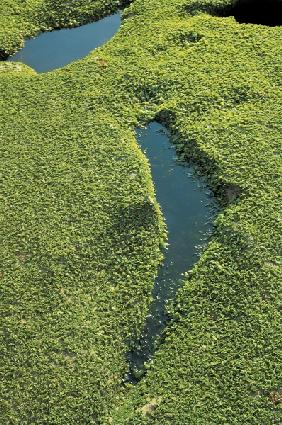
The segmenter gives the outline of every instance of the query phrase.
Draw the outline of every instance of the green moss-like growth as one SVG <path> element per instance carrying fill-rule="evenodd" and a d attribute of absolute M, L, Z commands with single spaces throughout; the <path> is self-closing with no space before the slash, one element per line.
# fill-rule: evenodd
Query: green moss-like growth
<path fill-rule="evenodd" d="M 36 71 L 34 70 L 30 67 L 22 63 L 16 62 L 0 62 L 0 73 L 12 73 L 23 74 L 36 75 Z"/>
<path fill-rule="evenodd" d="M 38 76 L 1 72 L 1 164 L 3 179 L 1 191 L 2 251 L 3 324 L 1 392 L 5 401 L 0 422 L 7 424 L 108 424 L 271 425 L 279 422 L 281 409 L 281 251 L 281 226 L 279 220 L 281 208 L 281 28 L 239 24 L 231 17 L 225 18 L 208 15 L 231 4 L 230 0 L 136 0 L 126 11 L 122 28 L 112 41 L 80 61 L 61 70 Z M 165 234 L 159 210 L 155 202 L 148 164 L 136 146 L 132 129 L 138 121 L 147 122 L 156 116 L 170 126 L 181 157 L 196 164 L 223 203 L 213 238 L 194 270 L 185 280 L 176 302 L 170 309 L 171 321 L 164 340 L 145 376 L 136 387 L 122 387 L 122 378 L 127 366 L 125 360 L 126 344 L 142 327 L 148 307 L 153 280 L 161 256 L 159 248 Z M 36 2 L 36 7 L 25 9 L 32 2 L 5 3 L 8 26 L 1 25 L 1 50 L 10 52 L 28 32 L 43 27 L 40 9 L 60 23 L 72 24 L 71 19 L 85 21 L 84 9 L 89 17 L 103 6 L 107 11 L 110 2 L 71 2 L 67 20 L 64 9 L 57 9 L 58 2 Z M 20 34 L 9 18 L 11 7 L 16 19 L 28 28 Z M 14 4 L 21 8 L 17 16 Z"/>

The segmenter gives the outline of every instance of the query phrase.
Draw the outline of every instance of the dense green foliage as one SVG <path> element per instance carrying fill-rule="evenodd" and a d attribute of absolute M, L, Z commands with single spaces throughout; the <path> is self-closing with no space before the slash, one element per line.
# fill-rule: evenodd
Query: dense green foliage
<path fill-rule="evenodd" d="M 58 71 L 36 76 L 27 66 L 21 70 L 11 63 L 0 67 L 1 161 L 1 228 L 3 269 L 1 279 L 3 313 L 1 326 L 3 330 L 1 394 L 4 402 L 0 422 L 7 424 L 107 424 L 272 425 L 281 422 L 281 223 L 280 219 L 281 203 L 281 29 L 237 24 L 233 18 L 218 18 L 205 13 L 230 4 L 231 0 L 137 0 L 126 10 L 122 28 L 110 43 L 81 60 Z M 217 216 L 214 236 L 197 265 L 187 277 L 175 303 L 170 309 L 171 321 L 163 341 L 144 379 L 135 387 L 121 385 L 126 366 L 124 358 L 125 343 L 142 328 L 160 255 L 159 247 L 164 238 L 164 228 L 154 197 L 148 166 L 134 141 L 133 127 L 139 122 L 147 122 L 157 116 L 170 126 L 181 157 L 197 164 L 222 203 L 222 212 Z M 5 1 L 1 18 L 0 50 L 8 52 L 20 46 L 23 36 L 44 27 L 51 15 L 49 26 L 76 24 L 101 13 L 117 2 L 68 1 L 69 8 L 58 8 L 58 1 Z"/>

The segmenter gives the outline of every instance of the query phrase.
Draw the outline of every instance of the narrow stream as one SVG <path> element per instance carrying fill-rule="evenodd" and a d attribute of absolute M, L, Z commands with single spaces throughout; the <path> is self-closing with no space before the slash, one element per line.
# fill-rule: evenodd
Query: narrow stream
<path fill-rule="evenodd" d="M 166 309 L 167 301 L 175 298 L 176 293 L 180 286 L 183 273 L 187 272 L 196 262 L 212 231 L 212 223 L 216 210 L 216 204 L 211 192 L 195 174 L 193 168 L 177 161 L 175 147 L 170 143 L 168 131 L 160 123 L 152 122 L 148 127 L 137 131 L 137 140 L 150 162 L 158 202 L 162 209 L 167 225 L 169 246 L 165 253 L 164 264 L 160 267 L 153 291 L 153 300 L 140 340 L 136 342 L 136 348 L 127 355 L 131 372 L 124 379 L 135 384 L 144 374 L 144 363 L 150 360 L 154 352 L 156 343 L 167 322 Z"/>
<path fill-rule="evenodd" d="M 66 65 L 85 56 L 94 49 L 100 46 L 113 37 L 120 27 L 121 21 L 120 13 L 116 13 L 98 21 L 82 26 L 69 29 L 64 29 L 41 33 L 35 38 L 26 40 L 24 48 L 8 58 L 7 61 L 15 61 L 24 63 L 34 69 L 39 73 L 46 72 Z"/>

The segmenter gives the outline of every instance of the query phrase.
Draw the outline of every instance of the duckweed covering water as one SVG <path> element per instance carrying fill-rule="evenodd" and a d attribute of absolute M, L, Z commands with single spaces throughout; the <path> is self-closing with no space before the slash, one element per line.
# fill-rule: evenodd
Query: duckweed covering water
<path fill-rule="evenodd" d="M 1 127 L 1 256 L 3 263 L 1 274 L 2 332 L 1 422 L 7 424 L 84 424 L 245 424 L 279 424 L 281 417 L 281 220 L 281 61 L 281 28 L 239 24 L 231 17 L 221 18 L 204 13 L 231 4 L 231 0 L 135 0 L 126 12 L 122 28 L 111 42 L 76 63 L 60 70 L 40 76 L 24 65 L 0 63 L 1 97 L 0 101 Z M 148 164 L 134 141 L 133 127 L 157 117 L 170 127 L 181 158 L 195 163 L 222 203 L 222 212 L 217 216 L 215 235 L 194 270 L 187 277 L 174 305 L 170 307 L 171 324 L 145 378 L 135 388 L 121 385 L 127 367 L 125 359 L 126 342 L 134 339 L 141 330 L 148 310 L 150 294 L 161 257 L 160 248 L 165 238 L 165 229 L 154 195 Z M 1 3 L 0 47 L 2 52 L 11 53 L 20 47 L 24 37 L 41 29 L 78 24 L 117 8 L 117 1 L 98 1 L 60 2 L 51 0 L 25 1 L 6 0 Z"/>

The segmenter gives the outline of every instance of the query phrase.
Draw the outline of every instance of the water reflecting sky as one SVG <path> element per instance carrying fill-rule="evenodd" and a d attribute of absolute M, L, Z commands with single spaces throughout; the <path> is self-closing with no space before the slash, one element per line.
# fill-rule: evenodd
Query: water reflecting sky
<path fill-rule="evenodd" d="M 34 69 L 39 73 L 46 72 L 61 67 L 85 56 L 92 50 L 100 46 L 113 37 L 120 27 L 121 21 L 120 13 L 117 13 L 95 22 L 75 28 L 58 30 L 42 33 L 32 39 L 27 40 L 23 49 L 18 52 L 14 55 L 8 58 L 8 61 L 16 61 L 25 63 Z"/>

